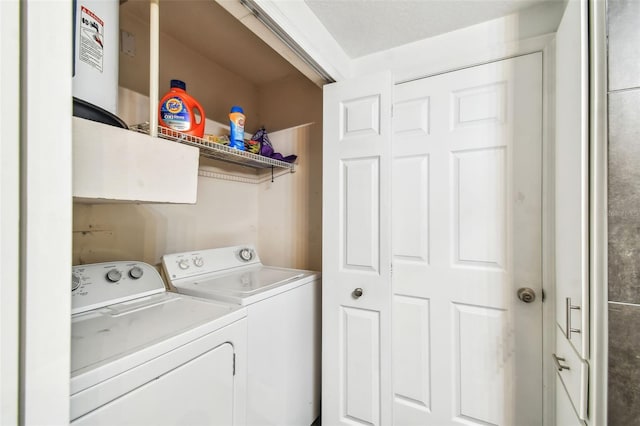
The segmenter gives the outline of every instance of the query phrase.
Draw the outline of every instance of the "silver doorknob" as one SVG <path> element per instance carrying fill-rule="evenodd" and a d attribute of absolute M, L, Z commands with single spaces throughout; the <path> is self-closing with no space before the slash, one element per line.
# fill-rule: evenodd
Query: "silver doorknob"
<path fill-rule="evenodd" d="M 363 289 L 361 288 L 357 288 L 352 292 L 352 296 L 357 299 L 363 295 Z"/>
<path fill-rule="evenodd" d="M 525 303 L 531 303 L 535 300 L 536 296 L 536 294 L 534 290 L 530 288 L 524 287 L 523 287 L 518 290 L 517 295 L 520 300 Z"/>

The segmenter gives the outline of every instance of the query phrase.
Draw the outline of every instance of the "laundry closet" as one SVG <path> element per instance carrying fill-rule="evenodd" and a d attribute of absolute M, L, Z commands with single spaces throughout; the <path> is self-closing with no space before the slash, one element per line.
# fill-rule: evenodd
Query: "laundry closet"
<path fill-rule="evenodd" d="M 208 156 L 187 145 L 157 140 L 141 133 L 115 128 L 100 132 L 50 104 L 72 96 L 69 79 L 71 47 L 60 41 L 70 39 L 71 19 L 67 5 L 27 0 L 22 15 L 7 2 L 0 2 L 3 44 L 3 101 L 22 101 L 21 118 L 25 144 L 20 170 L 3 167 L 3 174 L 13 171 L 15 198 L 2 197 L 3 243 L 13 242 L 13 250 L 3 250 L 3 279 L 21 276 L 21 295 L 2 293 L 3 316 L 15 313 L 15 337 L 1 342 L 21 355 L 20 362 L 2 355 L 3 372 L 14 370 L 25 424 L 66 423 L 69 373 L 69 266 L 115 260 L 142 261 L 157 266 L 164 254 L 250 243 L 267 265 L 323 271 L 323 357 L 323 420 L 328 424 L 419 424 L 452 422 L 498 424 L 517 419 L 517 405 L 530 403 L 522 384 L 510 401 L 511 379 L 520 374 L 506 344 L 491 352 L 491 340 L 500 341 L 505 308 L 452 297 L 439 306 L 424 284 L 436 281 L 425 275 L 438 254 L 455 271 L 469 272 L 484 285 L 491 280 L 473 272 L 474 268 L 490 274 L 508 271 L 510 241 L 496 238 L 493 245 L 463 238 L 474 233 L 482 219 L 489 219 L 478 235 L 500 236 L 511 210 L 503 217 L 492 214 L 495 205 L 526 205 L 533 197 L 507 192 L 490 188 L 510 171 L 510 145 L 458 147 L 436 161 L 418 139 L 436 128 L 420 118 L 433 111 L 427 81 L 438 89 L 450 87 L 450 77 L 488 69 L 491 79 L 505 63 L 536 73 L 532 80 L 515 79 L 536 94 L 524 100 L 536 104 L 536 159 L 536 186 L 535 225 L 507 228 L 535 230 L 537 247 L 524 245 L 541 264 L 534 279 L 504 281 L 514 285 L 501 293 L 508 302 L 537 311 L 535 337 L 537 372 L 533 402 L 529 407 L 536 424 L 600 424 L 606 409 L 606 341 L 601 333 L 606 324 L 598 298 L 602 287 L 591 257 L 602 252 L 590 218 L 601 193 L 592 192 L 604 179 L 588 182 L 595 157 L 589 145 L 590 84 L 603 84 L 588 56 L 602 60 L 602 22 L 604 13 L 601 1 L 541 2 L 535 7 L 370 54 L 349 58 L 302 5 L 316 3 L 318 15 L 323 2 L 235 1 L 160 1 L 160 53 L 158 97 L 167 92 L 171 78 L 185 81 L 188 93 L 200 101 L 211 124 L 207 133 L 225 134 L 229 108 L 241 104 L 247 116 L 247 133 L 265 126 L 277 152 L 299 156 L 294 167 L 248 167 Z M 129 0 L 120 4 L 119 100 L 117 113 L 129 126 L 149 121 L 149 2 Z M 511 84 L 488 79 L 440 97 L 457 103 L 454 108 L 438 106 L 440 113 L 453 113 L 449 128 L 473 135 L 475 122 L 507 123 L 499 100 L 512 100 Z M 338 82 L 331 98 L 323 98 L 322 78 L 310 71 L 241 4 L 259 4 L 291 39 Z M 510 369 L 493 383 L 503 397 L 494 398 L 482 385 L 493 372 L 474 365 L 498 360 Z M 20 207 L 9 211 L 22 220 L 20 234 L 8 235 L 4 221 L 11 202 Z M 432 245 L 432 230 L 440 242 L 455 234 L 463 249 Z M 459 223 L 429 222 L 434 212 L 441 217 L 457 208 Z M 25 24 L 12 30 L 22 42 L 6 50 L 10 22 Z M 22 77 L 21 90 L 9 86 L 6 76 Z M 240 62 L 245 69 L 264 70 L 247 76 L 232 66 Z M 22 58 L 25 76 L 8 65 Z M 213 55 L 212 44 L 225 44 L 222 56 Z M 346 111 L 354 112 L 351 122 L 335 119 Z M 280 46 L 280 53 L 261 56 L 270 46 Z M 431 166 L 441 169 L 437 180 L 430 180 Z M 520 321 L 526 332 L 508 335 L 527 338 L 527 321 Z M 443 210 L 430 210 L 431 195 L 442 197 L 431 204 Z M 44 33 L 44 20 L 58 31 Z M 486 196 L 474 198 L 484 183 Z M 228 37 L 232 27 L 240 30 L 237 37 Z M 440 185 L 453 176 L 457 185 Z M 460 332 L 454 342 L 446 330 Z M 340 150 L 358 146 L 345 157 Z M 9 132 L 5 116 L 1 136 Z"/>
<path fill-rule="evenodd" d="M 321 88 L 302 74 L 216 2 L 184 2 L 162 1 L 160 5 L 160 30 L 159 97 L 168 92 L 170 79 L 179 79 L 187 83 L 187 91 L 203 105 L 208 125 L 206 134 L 228 135 L 228 113 L 232 105 L 242 105 L 246 116 L 246 131 L 249 135 L 262 127 L 266 129 L 276 152 L 298 155 L 297 161 L 292 168 L 261 166 L 257 168 L 211 159 L 201 155 L 196 169 L 185 170 L 178 160 L 156 158 L 152 144 L 147 145 L 148 161 L 143 152 L 128 153 L 126 143 L 116 148 L 108 141 L 99 149 L 106 160 L 96 167 L 111 168 L 118 156 L 137 155 L 139 163 L 161 161 L 163 170 L 151 170 L 149 176 L 144 176 L 144 171 L 123 169 L 118 174 L 141 173 L 140 179 L 154 179 L 153 173 L 165 174 L 164 179 L 182 182 L 177 187 L 167 184 L 165 194 L 159 191 L 149 199 L 128 199 L 131 191 L 124 189 L 120 192 L 107 182 L 100 194 L 102 182 L 93 186 L 83 179 L 118 181 L 118 177 L 92 166 L 80 178 L 78 170 L 74 178 L 75 198 L 73 216 L 73 264 L 82 264 L 118 259 L 137 259 L 156 265 L 163 254 L 190 250 L 246 244 L 255 245 L 264 263 L 286 267 L 321 270 L 321 145 L 322 107 Z M 149 121 L 149 6 L 147 2 L 130 1 L 120 4 L 120 32 L 118 116 L 130 126 Z M 179 180 L 182 173 L 197 173 L 197 196 L 191 203 L 184 203 L 184 195 L 196 187 Z M 74 143 L 79 153 L 84 142 L 76 132 Z M 77 170 L 87 166 L 82 157 L 76 157 Z M 111 147 L 124 151 L 110 154 Z M 132 182 L 123 180 L 125 186 Z"/>
<path fill-rule="evenodd" d="M 134 423 L 267 425 L 314 423 L 320 413 L 320 310 L 321 268 L 321 148 L 322 103 L 320 87 L 286 61 L 218 3 L 211 1 L 182 2 L 178 1 L 143 2 L 128 1 L 118 5 L 120 38 L 117 119 L 126 122 L 126 129 L 101 123 L 79 110 L 73 120 L 73 238 L 71 378 L 71 424 Z M 92 53 L 98 69 L 109 58 L 99 56 L 102 31 L 110 22 L 100 17 L 102 3 L 82 3 L 81 39 L 76 45 L 78 70 Z M 157 125 L 159 104 L 173 117 L 189 114 L 190 127 L 204 122 L 204 134 L 187 131 L 180 133 Z M 221 143 L 230 132 L 230 112 L 244 111 L 244 139 Z M 157 102 L 169 89 L 169 81 L 195 99 L 173 97 Z M 259 153 L 249 151 L 247 140 L 258 130 L 262 135 Z M 110 347 L 112 352 L 92 351 L 91 347 Z M 194 111 L 187 104 L 199 110 L 200 123 Z M 265 152 L 269 145 L 278 156 Z"/>

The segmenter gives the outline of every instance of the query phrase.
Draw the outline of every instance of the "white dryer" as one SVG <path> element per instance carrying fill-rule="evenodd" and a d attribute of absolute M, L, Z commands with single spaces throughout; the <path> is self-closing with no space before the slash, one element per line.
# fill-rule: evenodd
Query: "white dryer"
<path fill-rule="evenodd" d="M 300 426 L 311 425 L 319 415 L 320 397 L 321 329 L 321 278 L 318 272 L 263 266 L 253 246 L 237 246 L 165 255 L 162 260 L 163 270 L 171 289 L 183 294 L 234 303 L 247 307 L 248 335 L 247 426 Z"/>
<path fill-rule="evenodd" d="M 157 270 L 150 265 L 140 262 L 112 262 L 73 267 L 72 279 L 72 327 L 70 401 L 72 425 L 245 425 L 246 368 L 246 309 L 236 305 L 204 300 L 168 292 Z"/>

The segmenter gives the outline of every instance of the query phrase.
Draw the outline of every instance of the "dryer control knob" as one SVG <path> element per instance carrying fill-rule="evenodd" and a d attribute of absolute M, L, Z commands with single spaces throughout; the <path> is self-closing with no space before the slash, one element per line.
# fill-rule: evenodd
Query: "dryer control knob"
<path fill-rule="evenodd" d="M 195 257 L 194 259 L 193 257 L 193 262 L 196 267 L 201 267 L 204 265 L 204 261 L 202 257 Z"/>
<path fill-rule="evenodd" d="M 129 276 L 133 279 L 138 279 L 142 277 L 143 275 L 143 269 L 138 266 L 134 266 L 129 272 Z"/>
<path fill-rule="evenodd" d="M 122 275 L 121 272 L 116 269 L 111 269 L 111 270 L 107 272 L 106 277 L 107 280 L 113 283 L 117 282 L 121 279 Z"/>
<path fill-rule="evenodd" d="M 72 273 L 72 291 L 74 291 L 79 288 L 81 282 L 80 277 L 79 275 L 74 273 L 73 275 Z"/>
<path fill-rule="evenodd" d="M 181 259 L 178 263 L 179 268 L 185 270 L 189 268 L 189 264 L 187 259 Z"/>
<path fill-rule="evenodd" d="M 247 261 L 247 262 L 253 259 L 254 255 L 254 251 L 248 248 L 244 248 L 240 250 L 239 255 L 242 261 Z"/>

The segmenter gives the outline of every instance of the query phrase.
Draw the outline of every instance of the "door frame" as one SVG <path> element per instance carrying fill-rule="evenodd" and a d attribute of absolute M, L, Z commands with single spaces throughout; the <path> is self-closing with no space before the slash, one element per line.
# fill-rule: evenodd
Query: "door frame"
<path fill-rule="evenodd" d="M 19 162 L 20 138 L 19 129 L 15 124 L 15 112 L 20 104 L 19 82 L 20 78 L 20 5 L 17 1 L 0 1 L 0 77 L 0 142 L 0 256 L 1 260 L 0 269 L 0 352 L 0 424 L 18 424 L 19 375 L 19 260 L 20 186 L 19 179 L 20 173 Z"/>
<path fill-rule="evenodd" d="M 589 49 L 589 175 L 590 192 L 589 221 L 591 239 L 589 243 L 590 319 L 590 334 L 589 410 L 590 424 L 603 425 L 607 423 L 608 341 L 608 243 L 607 170 L 607 79 L 606 3 L 598 0 L 589 0 L 588 5 Z"/>
<path fill-rule="evenodd" d="M 72 131 L 71 127 L 72 107 L 71 62 L 72 18 L 70 2 L 28 0 L 20 2 L 20 248 L 20 288 L 19 425 L 69 424 L 70 339 L 71 303 L 69 284 L 71 262 L 72 200 Z"/>

